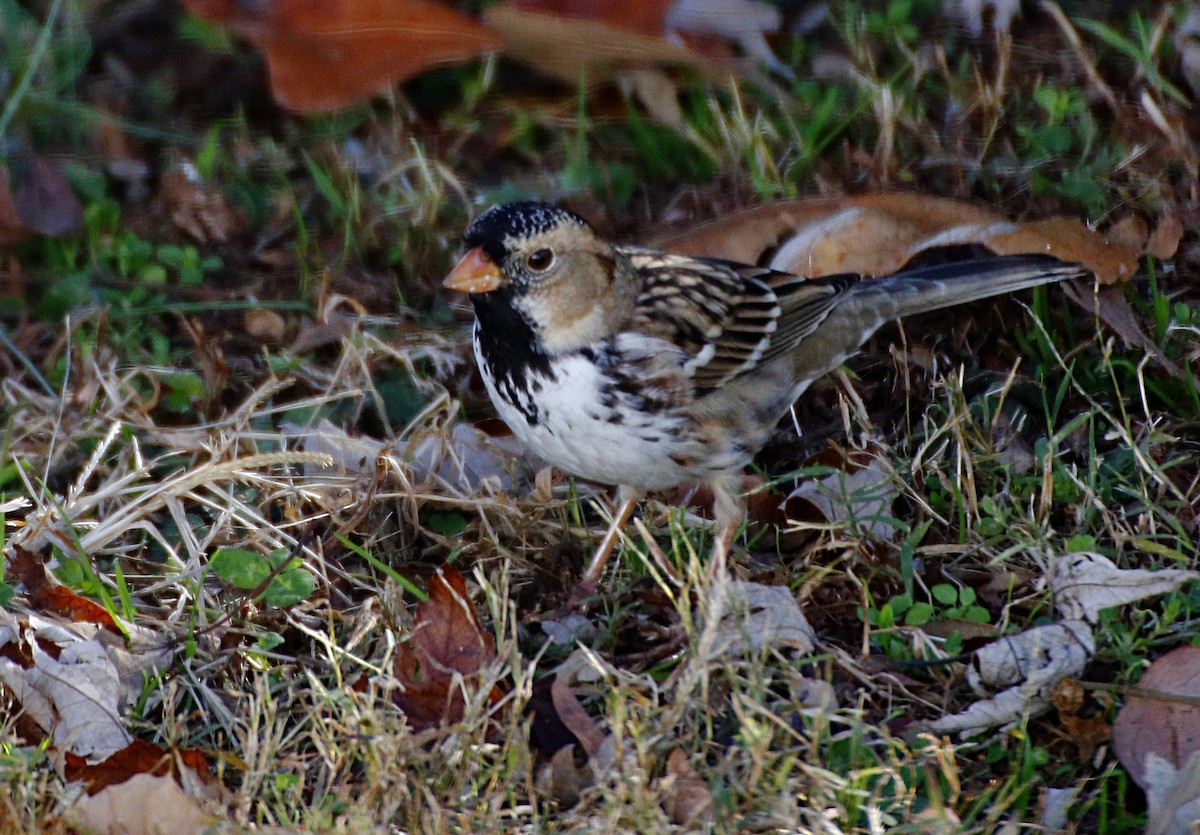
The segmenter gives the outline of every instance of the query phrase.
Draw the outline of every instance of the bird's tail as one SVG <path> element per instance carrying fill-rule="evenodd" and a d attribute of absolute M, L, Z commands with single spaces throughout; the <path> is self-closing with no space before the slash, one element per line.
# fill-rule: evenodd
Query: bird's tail
<path fill-rule="evenodd" d="M 820 328 L 807 338 L 793 357 L 797 379 L 810 380 L 837 366 L 853 353 L 885 322 L 920 313 L 934 311 L 1035 286 L 1086 276 L 1086 268 L 1041 255 L 1012 255 L 975 259 L 913 268 L 885 278 L 862 280 L 849 289 L 845 298 L 833 308 Z"/>
<path fill-rule="evenodd" d="M 878 311 L 879 323 L 919 313 L 933 311 L 1044 284 L 1081 277 L 1089 273 L 1081 265 L 1065 263 L 1053 257 L 1038 255 L 1012 255 L 977 259 L 919 267 L 877 280 L 865 280 L 855 286 L 851 292 L 855 298 L 847 307 Z"/>

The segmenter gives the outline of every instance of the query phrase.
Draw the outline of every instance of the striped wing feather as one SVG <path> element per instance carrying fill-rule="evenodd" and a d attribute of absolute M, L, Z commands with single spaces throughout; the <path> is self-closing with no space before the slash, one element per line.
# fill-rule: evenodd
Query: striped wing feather
<path fill-rule="evenodd" d="M 704 394 L 774 358 L 790 352 L 825 319 L 843 293 L 859 280 L 849 275 L 811 281 L 793 275 L 716 259 L 699 259 L 631 249 L 626 253 L 646 278 L 636 304 L 634 327 L 648 334 L 672 341 L 690 360 L 686 363 L 695 395 Z"/>

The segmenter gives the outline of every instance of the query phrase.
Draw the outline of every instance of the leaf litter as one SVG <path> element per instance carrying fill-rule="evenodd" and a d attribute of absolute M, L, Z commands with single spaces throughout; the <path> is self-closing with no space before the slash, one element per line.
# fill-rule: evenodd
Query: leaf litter
<path fill-rule="evenodd" d="M 291 348 L 337 352 L 337 371 L 296 368 L 301 400 L 274 379 L 210 424 L 177 425 L 150 404 L 134 373 L 96 357 L 80 358 L 68 416 L 53 393 L 6 379 L 5 402 L 24 406 L 14 419 L 12 455 L 35 507 L 5 504 L 7 544 L 33 555 L 43 577 L 9 571 L 19 603 L 121 644 L 104 619 L 137 633 L 119 614 L 129 610 L 173 656 L 146 709 L 200 716 L 216 742 L 269 765 L 244 770 L 245 785 L 287 785 L 294 776 L 305 793 L 281 797 L 278 807 L 300 809 L 310 796 L 342 801 L 365 781 L 383 818 L 400 821 L 407 807 L 468 819 L 471 794 L 479 784 L 532 782 L 540 767 L 551 767 L 549 798 L 563 806 L 601 796 L 625 803 L 626 818 L 691 827 L 724 823 L 728 798 L 743 796 L 815 740 L 826 723 L 860 729 L 814 664 L 833 664 L 838 693 L 857 680 L 860 710 L 879 718 L 901 706 L 935 716 L 943 709 L 914 678 L 869 676 L 868 595 L 895 582 L 862 539 L 894 540 L 905 531 L 891 524 L 856 529 L 852 519 L 902 517 L 913 499 L 892 487 L 900 475 L 867 461 L 858 484 L 834 476 L 820 484 L 821 500 L 802 495 L 829 529 L 793 589 L 796 565 L 751 559 L 717 575 L 677 542 L 647 535 L 638 594 L 614 595 L 612 611 L 555 635 L 561 651 L 583 641 L 549 686 L 550 707 L 576 740 L 535 763 L 524 761 L 522 706 L 554 655 L 527 633 L 557 591 L 541 561 L 570 554 L 595 526 L 571 485 L 513 446 L 457 418 L 457 405 L 429 386 L 433 404 L 397 434 L 349 432 L 322 419 L 326 409 L 355 408 L 377 396 L 368 372 L 384 358 L 409 368 L 417 386 L 429 375 L 445 380 L 457 356 L 436 338 L 395 349 L 350 324 L 319 317 Z M 1115 282 L 1124 282 L 1143 249 L 1160 258 L 1178 248 L 1180 232 L 1164 217 L 1153 234 L 1096 233 L 1075 220 L 1017 224 L 968 204 L 915 200 L 909 195 L 862 195 L 830 201 L 772 203 L 680 236 L 680 248 L 779 264 L 863 270 L 849 256 L 868 254 L 878 271 L 930 248 L 978 244 L 996 251 L 1053 251 L 1086 261 Z M 1044 696 L 1080 674 L 1095 653 L 1095 612 L 1175 589 L 1190 573 L 1143 576 L 1092 554 L 1076 554 L 1046 570 L 1059 621 L 1005 636 L 977 652 L 968 679 L 983 692 L 1015 693 L 1011 705 L 971 719 L 976 730 L 1007 724 L 1045 708 Z M 315 584 L 310 595 L 278 608 L 222 585 L 207 561 L 230 544 L 245 545 L 264 560 L 281 549 L 299 555 Z M 819 823 L 847 776 L 821 773 L 816 760 L 786 792 L 804 808 L 736 810 L 763 828 Z M 194 179 L 173 200 L 177 230 L 204 245 L 235 239 L 244 222 Z M 279 56 L 311 37 L 342 47 L 337 32 L 274 34 L 263 24 L 302 18 L 296 5 L 221 6 L 261 41 L 287 41 Z M 429 575 L 422 559 L 447 549 L 481 566 L 472 585 L 448 569 L 428 580 L 429 597 L 406 619 L 408 581 Z M 670 642 L 643 625 L 669 608 L 682 639 L 665 658 L 627 652 L 628 667 L 605 663 L 596 648 Z M 58 661 L 47 648 L 51 627 L 17 619 L 10 652 L 32 664 Z M 631 87 L 678 129 L 670 77 L 660 73 Z M 410 782 L 371 782 L 382 759 L 438 786 L 414 801 Z M 118 721 L 97 726 L 131 731 L 127 681 L 117 697 L 93 695 Z M 513 613 L 504 607 L 513 583 L 534 587 L 539 603 Z M 683 65 L 722 66 L 723 60 L 684 39 Z M 820 641 L 807 620 L 822 597 L 836 608 Z M 464 750 L 488 762 L 521 762 L 514 771 L 470 772 Z M 281 342 L 280 319 L 255 316 L 255 338 Z M 198 320 L 185 320 L 199 350 L 213 350 L 213 332 Z M 69 484 L 28 475 L 51 461 L 76 477 Z M 934 543 L 916 556 L 919 584 L 921 561 L 964 550 L 956 543 Z M 243 816 L 250 789 L 208 805 Z M 105 602 L 103 607 L 48 579 L 46 567 Z M 162 801 L 119 800 L 132 810 L 168 802 L 189 813 L 194 809 L 177 794 Z M 272 754 L 280 749 L 308 758 L 316 778 Z M 653 814 L 635 806 L 639 786 L 659 790 Z M 110 690 L 115 662 L 106 648 L 96 679 Z M 656 28 L 646 34 L 659 59 L 674 57 Z M 334 531 L 364 545 L 373 562 L 340 546 Z M 870 787 L 862 794 L 873 815 L 889 801 Z M 847 652 L 847 634 L 862 624 L 862 654 Z M 1033 570 L 988 565 L 998 574 L 1037 579 Z M 997 590 L 994 611 L 1010 606 L 1011 582 Z M 1173 790 L 1164 779 L 1150 796 L 1157 809 Z M 390 82 L 364 73 L 360 96 Z M 761 41 L 774 24 L 750 26 L 743 37 Z M 121 784 L 140 792 L 151 768 Z M 278 80 L 294 71 L 273 57 L 268 59 Z M 737 753 L 773 736 L 746 761 Z M 484 49 L 467 36 L 454 49 Z M 284 432 L 274 422 L 293 409 Z"/>

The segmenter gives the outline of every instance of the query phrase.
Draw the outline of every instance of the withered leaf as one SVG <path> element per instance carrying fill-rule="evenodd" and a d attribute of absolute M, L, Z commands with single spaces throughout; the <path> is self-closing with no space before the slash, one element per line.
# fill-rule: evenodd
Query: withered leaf
<path fill-rule="evenodd" d="M 404 684 L 404 690 L 395 696 L 395 701 L 415 729 L 422 730 L 460 721 L 464 717 L 465 699 L 458 678 L 468 684 L 476 683 L 480 671 L 495 659 L 495 639 L 482 631 L 462 575 L 453 568 L 443 567 L 430 580 L 428 599 L 417 605 L 412 638 L 399 648 L 394 667 L 396 677 Z M 493 687 L 489 697 L 493 705 L 504 696 L 498 687 Z"/>
<path fill-rule="evenodd" d="M 266 57 L 273 96 L 281 106 L 301 113 L 331 112 L 377 94 L 384 85 L 401 81 L 436 66 L 466 61 L 476 56 L 500 48 L 501 37 L 445 3 L 428 0 L 266 0 L 249 4 L 235 0 L 184 0 L 188 9 L 198 16 L 227 25 L 259 47 Z"/>

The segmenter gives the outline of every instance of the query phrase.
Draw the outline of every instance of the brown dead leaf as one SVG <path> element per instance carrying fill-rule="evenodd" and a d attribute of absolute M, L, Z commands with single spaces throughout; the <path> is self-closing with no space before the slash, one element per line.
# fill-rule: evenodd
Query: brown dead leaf
<path fill-rule="evenodd" d="M 422 730 L 462 721 L 465 702 L 461 683 L 476 684 L 481 670 L 495 659 L 495 644 L 493 638 L 482 631 L 462 575 L 452 567 L 442 567 L 430 580 L 428 598 L 416 607 L 412 638 L 398 649 L 394 668 L 396 676 L 405 689 L 394 698 L 415 729 Z M 493 705 L 500 701 L 504 694 L 494 686 L 488 698 Z"/>
<path fill-rule="evenodd" d="M 1109 240 L 1139 252 L 1144 249 L 1149 233 L 1149 229 L 1145 221 L 1138 215 L 1130 213 L 1123 216 L 1110 226 L 1105 234 Z"/>
<path fill-rule="evenodd" d="M 595 782 L 596 776 L 613 768 L 616 758 L 615 740 L 612 736 L 604 733 L 598 722 L 588 714 L 571 687 L 572 680 L 593 676 L 596 672 L 586 652 L 577 650 L 556 669 L 550 693 L 555 722 L 561 724 L 578 742 L 578 746 L 568 744 L 556 750 L 551 759 L 539 769 L 537 780 L 538 791 L 566 808 L 578 802 L 580 792 Z"/>
<path fill-rule="evenodd" d="M 116 635 L 124 635 L 106 609 L 95 602 L 79 595 L 69 588 L 54 581 L 47 572 L 44 564 L 35 553 L 20 546 L 13 546 L 7 572 L 24 586 L 30 605 L 34 610 L 55 614 L 75 622 L 95 623 Z"/>
<path fill-rule="evenodd" d="M 654 244 L 672 252 L 762 263 L 771 252 L 770 267 L 812 277 L 848 272 L 876 276 L 894 273 L 923 250 L 942 246 L 979 244 L 998 254 L 1040 253 L 1083 264 L 1106 284 L 1129 279 L 1136 270 L 1139 252 L 1090 230 L 1080 221 L 1062 218 L 1019 224 L 968 203 L 916 194 L 886 193 L 865 195 L 783 201 L 739 211 L 685 231 L 661 237 Z"/>
<path fill-rule="evenodd" d="M 717 66 L 702 56 L 682 46 L 667 42 L 660 34 L 646 34 L 614 27 L 602 20 L 575 18 L 537 11 L 529 11 L 511 3 L 492 6 L 484 10 L 484 23 L 502 33 L 507 43 L 506 54 L 568 83 L 575 84 L 584 72 L 590 76 L 611 68 L 651 65 L 686 66 L 716 74 Z"/>
<path fill-rule="evenodd" d="M 432 67 L 463 62 L 503 46 L 501 37 L 445 3 L 422 0 L 265 0 L 249 3 L 232 0 L 185 0 L 185 5 L 191 12 L 214 22 L 228 25 L 265 52 L 273 96 L 282 107 L 305 113 L 330 112 L 376 95 L 382 87 L 414 76 Z"/>
<path fill-rule="evenodd" d="M 1118 758 L 1139 786 L 1147 789 L 1147 758 L 1153 754 L 1180 769 L 1200 747 L 1200 706 L 1195 703 L 1200 697 L 1200 647 L 1184 646 L 1172 650 L 1155 661 L 1138 684 L 1137 690 L 1146 691 L 1146 695 L 1133 695 L 1117 715 L 1112 731 Z M 1171 696 L 1183 697 L 1176 701 Z"/>
<path fill-rule="evenodd" d="M 1045 253 L 1066 262 L 1074 262 L 1087 266 L 1104 285 L 1127 281 L 1136 273 L 1138 262 L 1138 251 L 1119 242 L 1109 240 L 1075 219 L 1057 218 L 1026 223 L 1013 231 L 992 236 L 982 242 L 997 254 Z"/>
<path fill-rule="evenodd" d="M 253 309 L 245 312 L 245 328 L 247 335 L 260 341 L 267 342 L 280 342 L 284 335 L 286 324 L 283 316 L 276 311 L 267 309 Z"/>
<path fill-rule="evenodd" d="M 499 14 L 505 20 L 511 10 L 522 14 L 557 18 L 568 23 L 558 32 L 573 36 L 587 30 L 573 23 L 595 24 L 593 32 L 604 34 L 607 48 L 617 43 L 621 34 L 655 40 L 662 46 L 676 46 L 680 41 L 697 57 L 704 56 L 723 66 L 732 68 L 730 42 L 738 42 L 747 55 L 787 75 L 792 72 L 773 55 L 764 34 L 777 31 L 781 21 L 780 11 L 773 5 L 759 0 L 614 0 L 509 0 Z M 570 63 L 556 61 L 546 64 L 544 54 L 530 54 L 525 60 L 571 82 L 587 64 L 607 68 L 615 66 L 612 56 L 590 51 L 595 41 L 584 41 L 583 62 Z M 643 66 L 662 62 L 666 56 L 647 54 L 637 63 Z M 488 20 L 500 29 L 502 24 L 494 23 L 490 10 Z M 531 30 L 530 17 L 522 25 Z"/>
<path fill-rule="evenodd" d="M 204 186 L 199 180 L 198 174 L 189 166 L 177 166 L 166 173 L 163 179 L 160 193 L 172 223 L 195 242 L 203 244 L 227 242 L 246 222 L 241 211 L 234 208 L 220 191 Z"/>
<path fill-rule="evenodd" d="M 604 24 L 615 29 L 652 36 L 661 36 L 664 30 L 666 17 L 675 0 L 510 0 L 505 5 L 518 10 L 578 20 L 588 20 Z"/>
<path fill-rule="evenodd" d="M 1156 259 L 1163 260 L 1168 260 L 1174 257 L 1178 249 L 1184 230 L 1183 224 L 1178 215 L 1169 213 L 1161 217 L 1146 243 L 1145 252 Z"/>
<path fill-rule="evenodd" d="M 96 764 L 89 764 L 86 759 L 70 752 L 65 752 L 64 775 L 67 780 L 85 782 L 89 796 L 93 795 L 110 786 L 120 784 L 138 774 L 149 774 L 161 776 L 178 776 L 180 767 L 190 768 L 205 784 L 212 780 L 205 754 L 197 749 L 167 749 L 135 738 L 132 743 Z"/>
<path fill-rule="evenodd" d="M 556 677 L 551 689 L 552 702 L 560 720 L 575 737 L 590 759 L 598 755 L 604 742 L 605 737 L 598 724 L 586 711 L 570 688 L 569 676 L 559 673 Z"/>
<path fill-rule="evenodd" d="M 1052 700 L 1058 712 L 1058 716 L 1069 736 L 1077 745 L 1079 762 L 1084 763 L 1089 761 L 1098 746 L 1107 742 L 1112 736 L 1112 729 L 1105 715 L 1097 709 L 1089 712 L 1085 712 L 1086 692 L 1077 679 L 1065 678 L 1057 683 L 1052 692 Z"/>
<path fill-rule="evenodd" d="M 26 159 L 14 154 L 0 170 L 0 246 L 12 245 L 39 235 L 61 236 L 73 233 L 82 227 L 82 208 L 77 197 L 61 174 L 46 161 L 31 155 Z M 19 159 L 26 164 L 18 166 Z"/>
<path fill-rule="evenodd" d="M 685 752 L 680 748 L 674 748 L 668 756 L 663 788 L 669 793 L 663 806 L 675 823 L 686 827 L 693 828 L 713 819 L 713 797 L 707 783 L 693 768 Z"/>

